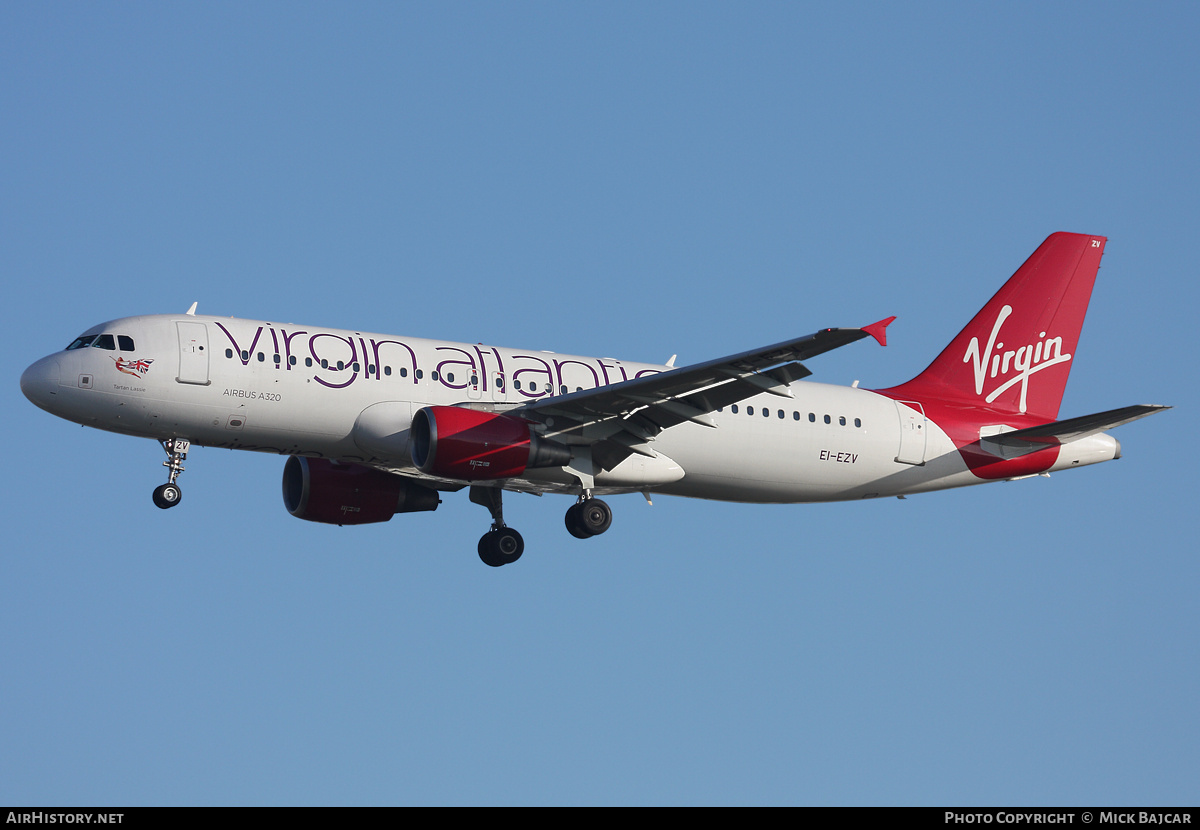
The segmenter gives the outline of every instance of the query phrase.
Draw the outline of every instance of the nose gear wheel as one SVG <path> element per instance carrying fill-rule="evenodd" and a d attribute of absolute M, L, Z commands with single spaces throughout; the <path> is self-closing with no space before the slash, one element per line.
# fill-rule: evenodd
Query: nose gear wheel
<path fill-rule="evenodd" d="M 186 458 L 191 443 L 187 439 L 174 438 L 159 440 L 168 457 L 167 461 L 163 462 L 163 466 L 167 467 L 169 472 L 169 479 L 167 483 L 159 486 L 153 491 L 152 498 L 155 505 L 162 509 L 167 509 L 178 504 L 182 497 L 181 490 L 176 483 L 176 479 L 184 471 L 183 462 Z"/>

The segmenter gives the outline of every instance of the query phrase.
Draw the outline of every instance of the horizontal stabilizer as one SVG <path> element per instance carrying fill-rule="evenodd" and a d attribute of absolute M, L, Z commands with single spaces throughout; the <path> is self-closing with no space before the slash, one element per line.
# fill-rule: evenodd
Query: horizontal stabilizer
<path fill-rule="evenodd" d="M 1067 443 L 1120 426 L 1170 408 L 1163 405 L 1134 405 L 1117 409 L 1049 423 L 1029 428 L 1006 432 L 981 438 L 981 445 L 990 452 L 1007 457 L 1032 452 L 1050 445 Z"/>

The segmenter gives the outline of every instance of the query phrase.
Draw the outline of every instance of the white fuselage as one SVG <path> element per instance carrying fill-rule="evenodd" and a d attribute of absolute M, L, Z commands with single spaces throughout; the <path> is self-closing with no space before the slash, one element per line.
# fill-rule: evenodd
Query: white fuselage
<path fill-rule="evenodd" d="M 69 420 L 102 429 L 150 438 L 185 438 L 198 445 L 262 451 L 367 464 L 423 480 L 408 454 L 408 427 L 414 412 L 425 406 L 466 405 L 500 412 L 544 398 L 672 370 L 667 366 L 256 321 L 188 315 L 157 315 L 125 318 L 96 326 L 84 335 L 114 334 L 111 350 L 94 344 L 49 355 L 27 369 L 21 385 L 36 404 Z M 797 381 L 788 386 L 794 398 L 765 393 L 711 413 L 716 429 L 689 421 L 667 429 L 651 443 L 657 458 L 634 455 L 610 471 L 596 474 L 596 492 L 651 492 L 743 502 L 809 502 L 895 495 L 979 483 L 946 433 L 919 409 L 868 390 Z M 502 482 L 507 489 L 578 493 L 578 483 L 566 472 L 554 467 Z M 1105 434 L 1076 448 L 1053 469 L 1114 458 L 1116 441 Z"/>

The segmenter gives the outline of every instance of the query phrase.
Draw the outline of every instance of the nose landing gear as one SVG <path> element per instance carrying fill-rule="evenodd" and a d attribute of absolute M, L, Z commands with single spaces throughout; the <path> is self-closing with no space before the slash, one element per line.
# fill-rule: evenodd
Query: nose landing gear
<path fill-rule="evenodd" d="M 174 438 L 159 440 L 169 459 L 162 464 L 169 469 L 169 482 L 154 489 L 152 496 L 154 504 L 161 509 L 167 509 L 178 504 L 182 496 L 181 490 L 175 482 L 178 476 L 184 471 L 183 462 L 186 458 L 190 443 L 187 439 Z"/>
<path fill-rule="evenodd" d="M 155 505 L 160 508 L 165 509 L 175 506 L 181 499 L 181 489 L 175 484 L 168 483 L 159 486 L 153 491 L 152 498 Z"/>

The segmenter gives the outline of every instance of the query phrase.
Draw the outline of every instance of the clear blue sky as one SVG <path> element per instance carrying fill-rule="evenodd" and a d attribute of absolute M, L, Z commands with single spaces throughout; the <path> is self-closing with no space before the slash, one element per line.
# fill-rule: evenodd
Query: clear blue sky
<path fill-rule="evenodd" d="M 6 474 L 0 487 L 0 803 L 79 804 L 1195 804 L 1200 790 L 1200 564 L 1195 539 L 1196 350 L 1200 14 L 1196 4 L 403 3 L 7 3 L 0 5 L 0 200 Z M 694 362 L 816 330 L 897 316 L 886 350 L 864 341 L 811 362 L 817 380 L 885 387 L 916 374 L 1049 233 L 1060 229 L 1110 237 L 1062 414 L 1067 417 L 1134 403 L 1173 403 L 1175 410 L 1120 429 L 1124 459 L 1068 474 L 897 500 L 837 505 L 755 506 L 618 496 L 611 532 L 581 543 L 563 529 L 566 498 L 509 496 L 505 515 L 528 543 L 519 565 L 489 570 L 474 554 L 487 512 L 454 495 L 438 511 L 362 528 L 322 527 L 291 518 L 280 503 L 281 458 L 200 448 L 189 456 L 178 510 L 156 511 L 149 493 L 165 476 L 155 443 L 83 429 L 35 409 L 18 392 L 21 369 L 97 322 L 131 314 L 182 311 L 198 299 L 201 312 L 645 360 Z"/>

